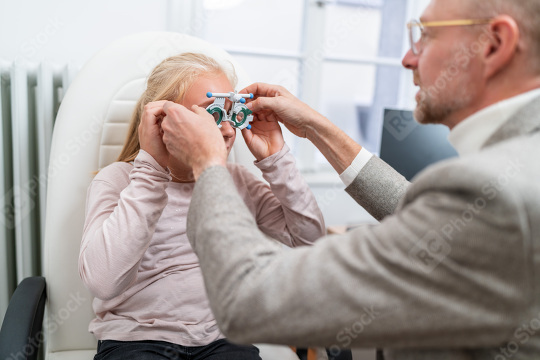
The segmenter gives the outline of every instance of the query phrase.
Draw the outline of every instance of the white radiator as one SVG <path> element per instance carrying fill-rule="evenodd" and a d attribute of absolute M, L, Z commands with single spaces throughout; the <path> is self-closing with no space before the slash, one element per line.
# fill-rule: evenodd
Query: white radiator
<path fill-rule="evenodd" d="M 0 216 L 0 303 L 0 321 L 2 320 L 10 297 L 15 287 L 23 278 L 41 274 L 41 241 L 44 223 L 48 159 L 54 122 L 61 99 L 76 71 L 73 66 L 55 67 L 45 62 L 35 66 L 0 61 L 0 113 L 2 124 L 0 131 L 0 147 L 1 151 L 0 164 L 2 171 L 0 178 L 0 194 L 2 210 Z"/>

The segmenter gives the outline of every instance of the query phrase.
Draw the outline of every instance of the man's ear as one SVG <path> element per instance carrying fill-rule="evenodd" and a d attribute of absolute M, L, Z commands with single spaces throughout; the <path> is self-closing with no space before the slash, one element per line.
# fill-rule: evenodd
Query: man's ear
<path fill-rule="evenodd" d="M 494 18 L 489 25 L 489 29 L 482 37 L 487 38 L 484 54 L 485 70 L 484 74 L 486 78 L 492 77 L 507 66 L 514 58 L 518 49 L 518 45 L 520 40 L 520 33 L 519 28 L 515 20 L 511 17 L 507 15 L 501 15 Z"/>

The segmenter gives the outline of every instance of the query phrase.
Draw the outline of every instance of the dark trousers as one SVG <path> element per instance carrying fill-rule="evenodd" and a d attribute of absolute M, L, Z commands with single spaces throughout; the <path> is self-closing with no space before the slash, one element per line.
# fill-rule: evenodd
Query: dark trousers
<path fill-rule="evenodd" d="M 345 349 L 339 350 L 337 351 L 333 349 L 331 350 L 327 349 L 326 351 L 329 360 L 352 360 L 352 354 L 351 350 Z M 307 360 L 308 356 L 308 350 L 303 348 L 298 348 L 300 349 L 297 349 L 296 353 L 300 360 Z"/>
<path fill-rule="evenodd" d="M 204 346 L 190 347 L 170 343 L 162 341 L 118 341 L 110 340 L 98 341 L 97 353 L 93 360 L 183 360 L 261 360 L 258 349 L 252 345 L 247 346 L 243 345 L 232 344 L 225 339 L 221 339 Z"/>

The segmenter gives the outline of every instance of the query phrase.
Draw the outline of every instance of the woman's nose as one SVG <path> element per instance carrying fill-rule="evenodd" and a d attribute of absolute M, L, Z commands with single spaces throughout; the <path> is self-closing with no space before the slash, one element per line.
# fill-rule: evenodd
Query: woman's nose
<path fill-rule="evenodd" d="M 229 138 L 233 136 L 234 136 L 236 129 L 232 127 L 231 123 L 227 121 L 223 121 L 221 124 L 221 132 L 223 137 L 225 138 Z"/>

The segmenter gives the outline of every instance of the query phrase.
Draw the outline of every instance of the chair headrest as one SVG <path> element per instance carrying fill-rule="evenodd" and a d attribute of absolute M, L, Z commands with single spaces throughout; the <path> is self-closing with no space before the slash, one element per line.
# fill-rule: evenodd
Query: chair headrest
<path fill-rule="evenodd" d="M 49 165 L 46 218 L 43 261 L 43 273 L 47 282 L 48 298 L 47 313 L 61 318 L 62 322 L 52 331 L 46 331 L 47 353 L 72 349 L 95 349 L 95 339 L 87 330 L 88 324 L 94 316 L 91 305 L 92 298 L 83 285 L 78 274 L 78 258 L 85 213 L 86 192 L 95 172 L 115 160 L 124 142 L 134 106 L 145 87 L 146 78 L 152 69 L 166 57 L 185 52 L 199 52 L 210 56 L 219 61 L 230 61 L 235 67 L 239 82 L 239 90 L 250 83 L 246 74 L 234 59 L 223 50 L 205 41 L 187 35 L 164 32 L 151 32 L 132 35 L 116 40 L 93 57 L 78 73 L 66 93 L 58 113 L 53 134 Z M 240 134 L 233 149 L 233 161 L 252 166 L 253 158 L 246 147 Z"/>

